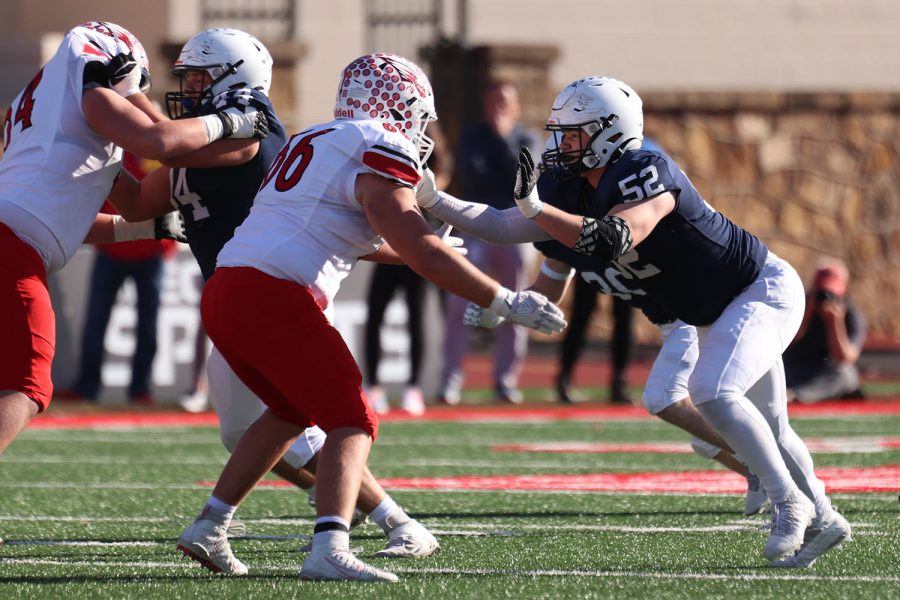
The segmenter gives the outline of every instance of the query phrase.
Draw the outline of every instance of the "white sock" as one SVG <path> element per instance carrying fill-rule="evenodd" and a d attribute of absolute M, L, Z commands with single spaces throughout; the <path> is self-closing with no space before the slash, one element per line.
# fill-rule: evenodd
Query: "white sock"
<path fill-rule="evenodd" d="M 210 496 L 199 518 L 207 519 L 226 528 L 236 511 L 238 507 L 226 503 L 214 496 Z"/>
<path fill-rule="evenodd" d="M 369 515 L 371 519 L 381 527 L 385 534 L 395 527 L 409 522 L 411 519 L 405 512 L 389 495 L 385 495 L 384 499 L 375 507 Z"/>
<path fill-rule="evenodd" d="M 312 546 L 315 551 L 325 552 L 329 552 L 330 550 L 349 551 L 349 523 L 337 515 L 328 515 L 316 519 L 314 533 L 312 541 Z"/>
<path fill-rule="evenodd" d="M 757 476 L 773 502 L 782 502 L 797 488 L 780 453 L 773 434 L 763 416 L 750 401 L 743 397 L 733 397 L 721 396 L 713 400 L 697 404 L 697 409 L 709 423 L 741 457 Z"/>

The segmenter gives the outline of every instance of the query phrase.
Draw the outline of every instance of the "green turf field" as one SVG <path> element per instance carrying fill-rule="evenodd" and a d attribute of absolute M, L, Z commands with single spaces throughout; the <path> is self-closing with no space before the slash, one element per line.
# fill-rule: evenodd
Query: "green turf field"
<path fill-rule="evenodd" d="M 401 561 L 367 558 L 374 565 L 395 570 L 402 578 L 399 584 L 301 583 L 296 575 L 304 556 L 294 551 L 311 531 L 312 515 L 304 494 L 286 487 L 263 487 L 252 494 L 237 515 L 248 523 L 248 538 L 233 541 L 234 552 L 251 568 L 248 578 L 217 577 L 177 554 L 174 541 L 202 505 L 210 490 L 197 482 L 214 480 L 226 458 L 213 428 L 148 428 L 121 430 L 26 430 L 0 460 L 0 569 L 0 598 L 388 598 L 731 598 L 900 598 L 900 507 L 896 493 L 837 493 L 833 500 L 854 527 L 854 540 L 818 561 L 812 569 L 793 571 L 769 569 L 760 554 L 766 536 L 762 517 L 742 517 L 740 495 L 656 493 L 576 493 L 549 489 L 534 491 L 449 491 L 395 490 L 391 494 L 440 538 L 443 551 L 432 558 Z M 713 464 L 685 453 L 499 452 L 496 446 L 544 442 L 687 442 L 685 434 L 655 419 L 606 421 L 457 423 L 453 422 L 385 422 L 369 463 L 379 478 L 491 475 L 577 474 L 709 470 Z M 836 439 L 837 445 L 900 433 L 900 416 L 866 415 L 792 419 L 801 437 Z M 871 467 L 900 464 L 900 447 L 871 448 L 861 443 L 857 451 L 814 454 L 818 467 Z M 377 526 L 369 525 L 355 531 L 351 542 L 369 556 L 385 542 Z"/>

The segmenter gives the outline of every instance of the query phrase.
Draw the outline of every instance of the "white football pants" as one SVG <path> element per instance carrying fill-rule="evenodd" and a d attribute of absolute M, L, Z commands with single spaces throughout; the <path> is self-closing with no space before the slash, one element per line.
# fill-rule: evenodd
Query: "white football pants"
<path fill-rule="evenodd" d="M 815 475 L 810 453 L 788 422 L 786 392 L 781 354 L 796 332 L 802 317 L 805 299 L 802 283 L 790 264 L 770 253 L 758 279 L 731 303 L 713 326 L 698 329 L 680 322 L 662 327 L 663 345 L 650 373 L 644 395 L 645 407 L 654 415 L 678 400 L 690 396 L 700 412 L 759 477 L 770 496 L 782 496 L 791 486 L 789 479 L 816 504 L 817 514 L 822 515 L 831 508 L 823 484 Z"/>

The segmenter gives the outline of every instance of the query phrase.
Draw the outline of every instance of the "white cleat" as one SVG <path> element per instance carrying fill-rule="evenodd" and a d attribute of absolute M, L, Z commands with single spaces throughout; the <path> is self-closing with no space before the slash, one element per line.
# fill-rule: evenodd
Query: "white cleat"
<path fill-rule="evenodd" d="M 763 552 L 765 557 L 770 560 L 777 560 L 787 555 L 792 554 L 802 545 L 804 533 L 811 521 L 815 511 L 814 504 L 798 490 L 794 490 L 790 496 L 783 502 L 775 504 L 774 525 L 768 539 Z"/>
<path fill-rule="evenodd" d="M 757 514 L 763 511 L 769 502 L 767 495 L 757 476 L 750 471 L 747 476 L 748 487 L 745 500 L 745 504 L 743 512 L 744 516 L 749 516 Z"/>
<path fill-rule="evenodd" d="M 381 415 L 387 414 L 390 410 L 390 406 L 388 401 L 387 394 L 381 386 L 373 386 L 365 389 L 365 394 L 372 409 L 376 414 Z"/>
<path fill-rule="evenodd" d="M 404 391 L 400 403 L 400 410 L 405 412 L 413 416 L 422 416 L 426 410 L 423 393 L 421 389 L 417 386 L 407 386 Z"/>
<path fill-rule="evenodd" d="M 375 557 L 384 558 L 426 557 L 436 553 L 441 549 L 437 540 L 422 524 L 415 520 L 411 520 L 393 528 L 388 533 L 389 539 L 384 549 L 375 553 Z"/>
<path fill-rule="evenodd" d="M 771 562 L 769 566 L 787 568 L 807 568 L 812 566 L 818 558 L 830 550 L 839 546 L 842 542 L 851 540 L 851 529 L 849 524 L 843 516 L 834 509 L 825 518 L 815 520 L 811 526 L 807 528 L 804 537 L 804 541 L 799 550 L 792 556 Z"/>
<path fill-rule="evenodd" d="M 188 526 L 179 538 L 177 548 L 187 557 L 198 562 L 206 568 L 214 572 L 240 576 L 246 575 L 248 571 L 247 567 L 234 556 L 226 535 L 226 528 L 218 526 L 206 519 L 198 519 Z"/>
<path fill-rule="evenodd" d="M 200 413 L 208 410 L 210 406 L 207 393 L 204 391 L 197 391 L 185 395 L 179 398 L 178 403 L 181 408 L 187 412 L 192 413 Z"/>
<path fill-rule="evenodd" d="M 244 537 L 247 532 L 246 523 L 238 519 L 232 518 L 226 529 L 226 535 L 228 539 Z"/>
<path fill-rule="evenodd" d="M 300 572 L 300 578 L 304 580 L 311 580 L 381 582 L 398 582 L 398 577 L 393 573 L 373 567 L 361 561 L 348 550 L 331 549 L 331 551 L 311 552 L 302 565 Z"/>

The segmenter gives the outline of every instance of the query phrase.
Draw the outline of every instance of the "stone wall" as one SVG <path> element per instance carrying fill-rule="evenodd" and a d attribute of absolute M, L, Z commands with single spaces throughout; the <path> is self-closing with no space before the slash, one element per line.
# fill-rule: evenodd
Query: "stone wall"
<path fill-rule="evenodd" d="M 869 321 L 869 341 L 875 343 L 900 341 L 900 94 L 884 93 L 858 94 L 832 93 L 810 94 L 644 93 L 645 128 L 682 167 L 706 199 L 728 217 L 763 239 L 774 252 L 791 262 L 808 284 L 820 256 L 833 256 L 846 260 L 852 276 L 850 293 Z M 639 340 L 654 335 L 643 321 L 638 329 Z M 609 326 L 600 319 L 595 334 L 603 335 Z"/>

